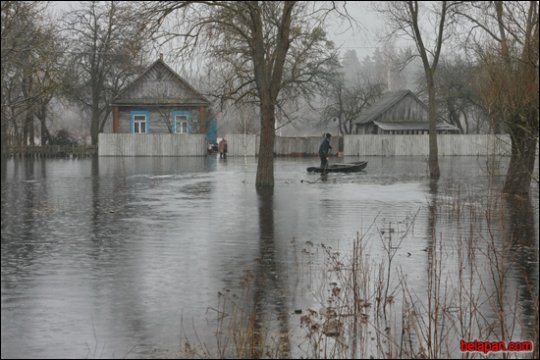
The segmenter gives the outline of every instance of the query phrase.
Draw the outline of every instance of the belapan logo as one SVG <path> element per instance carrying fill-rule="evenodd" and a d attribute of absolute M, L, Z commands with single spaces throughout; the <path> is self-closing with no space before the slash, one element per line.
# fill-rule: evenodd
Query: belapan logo
<path fill-rule="evenodd" d="M 486 355 L 492 352 L 533 352 L 533 345 L 531 341 L 514 342 L 494 341 L 496 342 L 488 341 L 480 341 L 476 340 L 469 342 L 462 340 L 460 342 L 460 352 L 480 352 Z"/>

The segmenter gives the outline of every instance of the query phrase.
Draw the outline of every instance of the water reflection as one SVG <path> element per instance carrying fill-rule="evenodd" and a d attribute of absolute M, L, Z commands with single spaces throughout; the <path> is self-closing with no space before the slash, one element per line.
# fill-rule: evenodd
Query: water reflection
<path fill-rule="evenodd" d="M 99 167 L 99 157 L 93 157 L 91 161 L 91 173 L 92 181 L 91 179 L 92 187 L 92 218 L 93 232 L 96 233 L 99 229 L 99 214 L 101 206 L 100 203 L 100 190 Z M 96 237 L 93 238 L 96 239 Z"/>
<path fill-rule="evenodd" d="M 6 178 L 7 172 L 7 157 L 1 156 L 0 155 L 1 165 L 1 171 L 0 173 L 2 183 Z"/>
<path fill-rule="evenodd" d="M 438 182 L 431 184 L 425 172 L 426 165 L 420 158 L 371 158 L 366 172 L 361 174 L 329 174 L 328 182 L 300 183 L 300 179 L 316 180 L 304 172 L 314 159 L 276 159 L 276 185 L 274 194 L 255 193 L 256 158 L 229 158 L 226 163 L 215 158 L 189 158 L 124 158 L 9 160 L 2 176 L 2 323 L 2 357 L 145 357 L 156 354 L 171 357 L 185 336 L 193 341 L 195 333 L 208 344 L 215 340 L 215 324 L 205 317 L 208 308 L 215 305 L 218 291 L 227 288 L 237 292 L 244 269 L 252 271 L 255 282 L 251 299 L 257 314 L 257 324 L 277 332 L 282 356 L 292 356 L 297 348 L 287 335 L 296 336 L 300 317 L 289 317 L 292 309 L 322 308 L 320 289 L 320 257 L 317 251 L 320 242 L 342 252 L 349 251 L 357 232 L 366 229 L 376 217 L 386 224 L 418 216 L 407 240 L 395 255 L 395 266 L 407 269 L 409 287 L 418 294 L 425 294 L 426 249 L 434 234 L 441 235 L 450 251 L 458 239 L 468 236 L 469 225 L 455 218 L 450 210 L 455 199 L 459 199 L 463 206 L 478 211 L 485 205 L 489 190 L 481 159 L 452 157 L 440 160 L 443 174 Z M 495 230 L 497 241 L 511 237 L 517 266 L 511 280 L 517 279 L 528 322 L 534 323 L 534 313 L 525 284 L 528 277 L 538 283 L 538 235 L 537 231 L 538 197 L 533 197 L 525 207 L 509 202 L 505 226 Z M 367 237 L 366 250 L 373 262 L 384 258 L 379 237 Z M 478 234 L 485 235 L 488 229 L 478 226 Z M 487 266 L 479 270 L 489 275 Z"/>
<path fill-rule="evenodd" d="M 258 197 L 260 260 L 255 271 L 255 285 L 254 299 L 256 314 L 256 331 L 261 335 L 262 328 L 277 322 L 278 337 L 279 358 L 288 358 L 290 349 L 289 338 L 288 311 L 287 302 L 288 296 L 287 285 L 284 281 L 286 278 L 286 273 L 282 266 L 283 260 L 277 258 L 278 254 L 276 247 L 276 240 L 274 228 L 274 197 L 273 190 L 262 190 L 258 192 Z M 251 358 L 259 358 L 263 357 L 262 348 L 258 348 L 259 353 L 253 353 Z"/>
<path fill-rule="evenodd" d="M 436 239 L 437 221 L 438 216 L 437 212 L 438 208 L 437 204 L 438 190 L 438 179 L 430 179 L 429 186 L 428 218 L 427 235 L 428 244 L 427 249 L 430 254 L 433 253 L 433 247 L 434 245 L 433 240 Z"/>
<path fill-rule="evenodd" d="M 538 234 L 535 222 L 535 214 L 530 195 L 525 196 L 505 196 L 505 202 L 508 214 L 506 225 L 507 232 L 504 239 L 509 243 L 509 252 L 512 263 L 515 267 L 515 274 L 512 278 L 512 282 L 516 282 L 519 289 L 519 299 L 520 307 L 525 319 L 529 319 L 522 329 L 524 339 L 534 339 L 537 334 L 534 329 L 538 329 L 538 292 L 539 252 L 532 249 L 538 249 Z M 534 344 L 536 349 L 538 344 Z"/>

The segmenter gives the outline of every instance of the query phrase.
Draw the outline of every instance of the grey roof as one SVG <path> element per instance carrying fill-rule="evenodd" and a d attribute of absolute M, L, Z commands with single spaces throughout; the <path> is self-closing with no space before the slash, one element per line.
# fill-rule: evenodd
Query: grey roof
<path fill-rule="evenodd" d="M 381 129 L 387 131 L 395 131 L 395 130 L 399 131 L 408 130 L 429 130 L 429 122 L 401 122 L 397 123 L 391 122 L 393 123 L 374 121 L 374 124 L 378 126 Z M 453 125 L 449 124 L 445 122 L 438 122 L 437 125 L 437 130 L 444 131 L 458 131 L 459 129 Z"/>
<path fill-rule="evenodd" d="M 140 75 L 133 81 L 125 87 L 113 101 L 113 105 L 121 105 L 142 104 L 157 105 L 154 98 L 152 102 L 151 99 L 140 99 L 141 101 L 122 97 L 137 83 L 140 82 L 151 69 L 159 64 L 165 67 L 173 76 L 178 81 L 194 93 L 197 98 L 185 99 L 184 101 L 178 102 L 184 105 L 208 105 L 210 102 L 201 94 L 196 90 L 183 78 L 177 73 L 160 58 L 153 63 Z M 170 101 L 166 101 L 165 103 L 170 103 Z"/>
<path fill-rule="evenodd" d="M 398 91 L 388 92 L 382 95 L 378 102 L 374 104 L 360 115 L 359 119 L 354 124 L 365 124 L 373 121 L 378 126 L 383 130 L 429 130 L 429 125 L 428 121 L 418 122 L 384 122 L 376 121 L 380 116 L 397 104 L 403 99 L 408 96 L 410 96 L 428 112 L 428 107 L 413 93 L 409 90 L 400 90 Z M 460 131 L 457 127 L 445 121 L 443 118 L 439 117 L 437 123 L 437 130 Z"/>
<path fill-rule="evenodd" d="M 374 104 L 365 111 L 361 113 L 359 119 L 354 123 L 359 124 L 364 124 L 373 121 L 377 118 L 383 113 L 392 107 L 408 95 L 412 95 L 415 99 L 427 109 L 424 103 L 419 100 L 410 90 L 399 90 L 401 91 L 388 92 L 382 95 L 378 102 Z"/>

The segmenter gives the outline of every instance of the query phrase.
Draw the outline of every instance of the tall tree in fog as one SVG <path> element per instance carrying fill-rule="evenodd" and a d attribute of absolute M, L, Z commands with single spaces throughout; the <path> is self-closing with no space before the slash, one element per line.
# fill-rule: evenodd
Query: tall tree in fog
<path fill-rule="evenodd" d="M 443 43 L 447 36 L 446 32 L 450 22 L 449 9 L 455 4 L 447 1 L 433 2 L 429 3 L 414 1 L 392 1 L 390 2 L 381 3 L 379 10 L 387 16 L 393 26 L 394 32 L 404 33 L 414 41 L 423 65 L 428 95 L 429 121 L 429 167 L 430 177 L 436 179 L 440 177 L 440 171 L 438 159 L 438 151 L 436 127 L 437 121 L 437 113 L 435 91 L 435 75 Z M 421 25 L 421 21 L 429 17 L 433 15 L 435 27 L 428 31 L 422 29 Z M 434 39 L 430 39 L 430 34 L 434 35 Z M 430 41 L 433 41 L 430 47 Z"/>
<path fill-rule="evenodd" d="M 539 127 L 539 52 L 539 18 L 537 1 L 497 1 L 495 2 L 472 2 L 459 13 L 472 24 L 470 39 L 475 40 L 474 48 L 479 58 L 481 67 L 479 87 L 479 94 L 496 123 L 503 122 L 511 137 L 511 158 L 503 191 L 513 194 L 529 192 L 535 162 Z"/>
<path fill-rule="evenodd" d="M 92 144 L 97 144 L 98 134 L 102 132 L 111 112 L 111 101 L 134 75 L 141 72 L 143 46 L 146 42 L 139 17 L 130 3 L 113 1 L 91 1 L 82 3 L 82 8 L 69 13 L 67 18 L 68 30 L 72 35 L 72 46 L 73 56 L 66 80 L 67 95 L 90 113 L 90 131 Z"/>
<path fill-rule="evenodd" d="M 225 96 L 234 99 L 253 97 L 258 103 L 260 110 L 260 144 L 256 180 L 257 189 L 272 189 L 274 185 L 274 166 L 273 154 L 277 106 L 280 99 L 304 92 L 313 91 L 313 83 L 325 75 L 327 66 L 335 61 L 335 54 L 332 43 L 328 41 L 324 29 L 328 16 L 333 13 L 340 13 L 336 3 L 297 2 L 293 1 L 260 2 L 220 1 L 186 2 L 160 1 L 148 3 L 146 12 L 159 27 L 169 18 L 169 14 L 179 20 L 179 24 L 174 24 L 174 34 L 169 34 L 172 38 L 183 41 L 182 52 L 192 54 L 196 50 L 229 77 L 229 86 Z"/>
<path fill-rule="evenodd" d="M 341 67 L 341 71 L 344 75 L 343 79 L 346 87 L 354 86 L 358 82 L 362 75 L 362 71 L 360 62 L 358 58 L 355 50 L 347 50 L 343 55 Z"/>

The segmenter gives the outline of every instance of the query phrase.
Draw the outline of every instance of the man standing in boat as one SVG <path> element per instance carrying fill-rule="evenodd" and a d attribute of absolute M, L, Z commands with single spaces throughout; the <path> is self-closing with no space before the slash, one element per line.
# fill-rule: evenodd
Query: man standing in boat
<path fill-rule="evenodd" d="M 328 159 L 327 157 L 329 152 L 332 148 L 330 144 L 331 135 L 330 133 L 326 133 L 324 139 L 321 144 L 319 148 L 319 156 L 321 160 L 321 164 L 320 166 L 322 170 L 322 174 L 325 174 L 328 166 Z"/>

